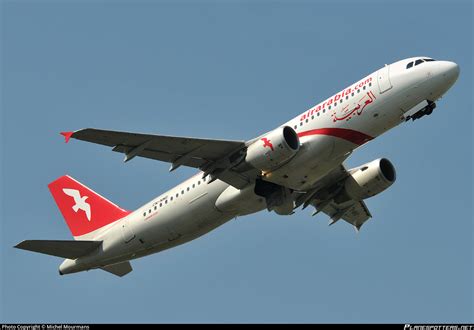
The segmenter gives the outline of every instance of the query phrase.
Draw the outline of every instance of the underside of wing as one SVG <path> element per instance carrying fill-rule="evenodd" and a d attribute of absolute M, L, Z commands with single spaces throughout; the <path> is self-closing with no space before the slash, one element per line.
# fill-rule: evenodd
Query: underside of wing
<path fill-rule="evenodd" d="M 125 261 L 120 263 L 101 267 L 101 269 L 117 276 L 122 277 L 129 273 L 133 270 L 131 265 L 129 261 Z"/>
<path fill-rule="evenodd" d="M 351 224 L 358 231 L 364 223 L 372 217 L 364 201 L 360 200 L 355 200 L 348 198 L 343 193 L 344 183 L 349 174 L 345 167 L 341 165 L 329 173 L 316 184 L 314 188 L 299 195 L 296 199 L 296 207 L 303 206 L 303 208 L 311 205 L 316 209 L 313 215 L 324 213 L 330 218 L 330 226 L 341 219 Z"/>
<path fill-rule="evenodd" d="M 205 175 L 210 175 L 213 180 L 217 178 L 230 184 L 237 188 L 241 188 L 247 185 L 252 179 L 252 174 L 233 171 L 232 166 L 242 160 L 245 154 L 243 152 L 245 145 L 244 141 L 206 139 L 137 133 L 123 132 L 88 128 L 73 132 L 60 133 L 65 136 L 67 141 L 71 137 L 76 139 L 112 147 L 113 151 L 126 154 L 124 161 L 128 161 L 137 156 L 171 163 L 170 171 L 182 166 L 186 166 L 201 169 Z"/>
<path fill-rule="evenodd" d="M 113 151 L 120 152 L 128 155 L 125 160 L 128 160 L 136 156 L 144 157 L 172 163 L 176 161 L 181 157 L 186 156 L 179 164 L 183 165 L 198 168 L 208 161 L 215 161 L 244 146 L 244 141 L 219 140 L 169 136 L 115 131 L 88 128 L 74 132 L 71 136 L 72 138 L 113 147 Z"/>
<path fill-rule="evenodd" d="M 316 212 L 322 212 L 328 215 L 331 219 L 330 226 L 336 222 L 341 219 L 342 219 L 351 224 L 358 230 L 359 230 L 364 223 L 371 218 L 371 214 L 366 205 L 363 201 L 355 201 L 351 200 L 343 204 L 338 204 L 333 201 L 324 205 L 318 206 L 318 204 L 315 204 Z"/>

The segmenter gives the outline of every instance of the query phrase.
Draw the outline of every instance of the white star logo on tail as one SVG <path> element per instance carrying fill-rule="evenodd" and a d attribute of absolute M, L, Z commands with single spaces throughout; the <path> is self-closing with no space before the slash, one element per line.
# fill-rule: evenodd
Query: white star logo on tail
<path fill-rule="evenodd" d="M 89 197 L 85 196 L 81 197 L 80 193 L 78 190 L 72 189 L 62 189 L 65 194 L 74 198 L 75 204 L 72 208 L 76 213 L 77 213 L 79 209 L 83 210 L 85 213 L 87 217 L 88 221 L 90 221 L 91 213 L 90 204 L 84 201 Z"/>

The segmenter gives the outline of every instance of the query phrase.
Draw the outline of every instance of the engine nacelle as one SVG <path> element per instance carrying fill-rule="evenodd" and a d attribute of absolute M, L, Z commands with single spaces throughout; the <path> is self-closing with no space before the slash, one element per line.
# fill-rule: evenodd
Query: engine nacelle
<path fill-rule="evenodd" d="M 370 162 L 349 171 L 351 174 L 346 180 L 344 184 L 345 192 L 349 197 L 355 200 L 362 200 L 376 195 L 387 189 L 389 187 L 395 182 L 396 176 L 396 172 L 394 167 L 388 159 L 382 158 Z"/>
<path fill-rule="evenodd" d="M 300 142 L 297 134 L 290 126 L 285 126 L 276 129 L 268 133 L 263 137 L 248 146 L 245 162 L 253 167 L 263 171 L 271 171 L 292 158 L 298 151 L 300 147 Z"/>

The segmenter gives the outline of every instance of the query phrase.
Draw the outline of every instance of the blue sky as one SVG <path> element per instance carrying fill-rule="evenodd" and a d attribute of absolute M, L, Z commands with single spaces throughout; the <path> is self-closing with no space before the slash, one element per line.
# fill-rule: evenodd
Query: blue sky
<path fill-rule="evenodd" d="M 324 2 L 312 1 L 119 1 L 1 1 L 1 221 L 0 322 L 409 322 L 473 322 L 472 109 L 473 6 L 471 1 Z M 415 122 L 401 125 L 356 151 L 346 163 L 353 167 L 382 156 L 389 158 L 397 168 L 397 182 L 385 192 L 367 201 L 374 218 L 356 235 L 352 227 L 342 222 L 328 228 L 326 216 L 311 217 L 312 210 L 299 211 L 287 218 L 266 211 L 232 221 L 191 243 L 133 262 L 134 272 L 120 279 L 100 270 L 60 277 L 56 271 L 61 259 L 13 249 L 23 239 L 72 239 L 46 185 L 63 174 L 69 174 L 126 209 L 134 209 L 195 173 L 193 169 L 181 169 L 168 174 L 168 164 L 139 158 L 123 165 L 121 156 L 106 148 L 73 140 L 67 146 L 58 132 L 88 127 L 225 139 L 249 139 L 277 126 L 385 64 L 416 55 L 452 60 L 462 67 L 459 81 L 439 102 L 434 114 Z"/>

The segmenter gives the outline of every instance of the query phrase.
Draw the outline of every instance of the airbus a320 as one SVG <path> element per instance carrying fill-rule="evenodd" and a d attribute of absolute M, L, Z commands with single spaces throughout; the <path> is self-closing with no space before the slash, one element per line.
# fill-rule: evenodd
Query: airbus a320
<path fill-rule="evenodd" d="M 396 181 L 396 170 L 388 159 L 380 158 L 348 170 L 343 164 L 354 150 L 401 123 L 417 120 L 432 113 L 439 98 L 450 89 L 460 75 L 457 63 L 420 56 L 401 60 L 383 67 L 356 82 L 273 130 L 248 141 L 219 140 L 123 132 L 90 128 L 62 133 L 67 143 L 71 138 L 112 147 L 113 151 L 125 154 L 125 163 L 138 156 L 170 163 L 170 172 L 183 165 L 200 170 L 194 176 L 133 211 L 123 209 L 69 176 L 62 176 L 49 184 L 49 188 L 75 240 L 27 240 L 17 244 L 17 248 L 65 258 L 58 271 L 61 275 L 96 269 L 101 269 L 121 277 L 132 271 L 130 260 L 162 251 L 193 240 L 236 217 L 251 214 L 266 209 L 280 215 L 292 215 L 297 208 L 314 207 L 314 214 L 323 213 L 329 217 L 331 225 L 343 219 L 357 230 L 372 216 L 364 200 L 383 192 Z"/>

